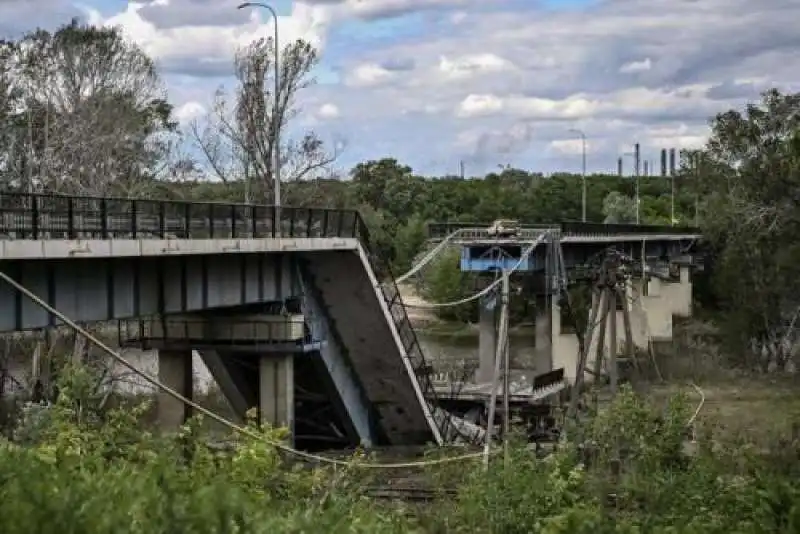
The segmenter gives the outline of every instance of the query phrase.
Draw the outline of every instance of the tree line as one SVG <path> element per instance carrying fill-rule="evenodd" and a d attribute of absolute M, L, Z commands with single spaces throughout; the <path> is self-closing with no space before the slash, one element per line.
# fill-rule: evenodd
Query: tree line
<path fill-rule="evenodd" d="M 312 84 L 318 51 L 300 39 L 283 47 L 277 96 L 273 90 L 273 40 L 260 39 L 238 51 L 231 67 L 237 81 L 234 91 L 216 91 L 209 115 L 181 129 L 155 64 L 140 47 L 124 38 L 118 29 L 93 27 L 74 20 L 53 31 L 37 29 L 16 40 L 0 41 L 0 185 L 4 189 L 232 202 L 272 203 L 274 158 L 281 158 L 284 205 L 358 208 L 370 227 L 376 252 L 390 259 L 398 272 L 407 269 L 425 244 L 428 221 L 488 222 L 498 218 L 514 218 L 529 224 L 581 219 L 581 176 L 568 173 L 545 174 L 512 168 L 475 177 L 417 175 L 412 168 L 390 156 L 360 163 L 344 174 L 335 165 L 344 143 L 324 140 L 311 130 L 290 138 L 290 126 L 299 112 L 297 95 Z M 715 310 L 731 331 L 725 337 L 736 350 L 754 344 L 769 352 L 780 355 L 795 326 L 800 252 L 798 248 L 800 177 L 800 95 L 770 90 L 760 100 L 710 118 L 711 134 L 704 148 L 684 152 L 674 177 L 640 177 L 640 221 L 646 224 L 700 225 L 713 252 L 713 275 L 710 282 Z M 587 220 L 595 222 L 632 222 L 636 218 L 634 178 L 595 174 L 587 177 Z"/>

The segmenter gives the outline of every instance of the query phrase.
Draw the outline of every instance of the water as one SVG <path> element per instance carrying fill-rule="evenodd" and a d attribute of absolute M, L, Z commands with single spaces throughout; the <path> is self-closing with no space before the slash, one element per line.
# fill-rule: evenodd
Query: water
<path fill-rule="evenodd" d="M 417 330 L 417 334 L 423 353 L 428 361 L 437 369 L 455 365 L 465 362 L 477 365 L 478 359 L 478 345 L 479 337 L 477 331 L 460 332 L 452 334 L 434 333 L 428 333 L 423 330 Z M 532 369 L 534 362 L 534 344 L 535 334 L 533 329 L 512 331 L 509 335 L 509 344 L 511 367 L 517 369 Z"/>

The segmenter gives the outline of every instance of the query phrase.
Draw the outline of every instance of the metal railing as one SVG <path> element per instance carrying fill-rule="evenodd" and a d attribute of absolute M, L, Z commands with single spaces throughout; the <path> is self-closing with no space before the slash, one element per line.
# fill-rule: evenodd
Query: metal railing
<path fill-rule="evenodd" d="M 283 347 L 289 345 L 301 346 L 326 341 L 312 337 L 312 329 L 306 317 L 292 315 L 285 317 L 273 317 L 261 319 L 216 316 L 212 318 L 155 316 L 118 320 L 118 340 L 121 346 L 131 346 L 154 345 L 160 343 L 187 343 L 192 346 L 207 345 L 252 345 L 260 347 L 279 345 Z"/>
<path fill-rule="evenodd" d="M 436 405 L 437 396 L 432 379 L 433 370 L 426 360 L 421 348 L 419 340 L 408 316 L 402 297 L 388 262 L 382 257 L 371 252 L 369 232 L 363 220 L 359 216 L 359 227 L 358 236 L 368 253 L 368 257 L 373 271 L 378 279 L 383 282 L 380 286 L 381 293 L 386 303 L 404 349 L 414 371 L 424 399 L 428 399 Z M 445 418 L 437 424 L 442 437 L 446 435 L 450 424 L 450 418 Z"/>
<path fill-rule="evenodd" d="M 489 228 L 493 223 L 477 222 L 433 222 L 427 224 L 428 239 L 444 239 L 456 231 L 461 230 L 471 230 L 482 233 L 482 237 L 488 236 Z M 552 224 L 521 224 L 519 227 L 523 235 L 538 233 L 545 230 L 551 230 L 558 225 Z M 458 236 L 467 238 L 467 233 Z"/>
<path fill-rule="evenodd" d="M 546 229 L 560 229 L 562 236 L 595 236 L 634 235 L 698 235 L 702 232 L 697 228 L 682 226 L 622 224 L 588 223 L 580 222 L 565 221 L 558 223 L 548 224 L 520 224 L 520 233 L 523 238 Z M 427 224 L 428 238 L 434 240 L 443 239 L 458 230 L 472 229 L 479 234 L 479 238 L 488 237 L 488 229 L 492 223 L 480 222 L 440 222 Z"/>
<path fill-rule="evenodd" d="M 128 239 L 151 238 L 205 239 L 224 238 L 261 238 L 276 237 L 278 228 L 282 237 L 355 237 L 358 214 L 355 210 L 348 210 L 281 207 L 279 220 L 273 206 L 180 201 L 162 201 L 5 192 L 0 192 L 0 239 Z"/>
<path fill-rule="evenodd" d="M 563 235 L 573 235 L 577 236 L 590 235 L 598 235 L 611 236 L 623 234 L 660 235 L 685 235 L 689 236 L 701 234 L 701 230 L 695 227 L 663 225 L 645 225 L 635 224 L 597 223 L 565 221 L 560 223 L 560 227 Z"/>

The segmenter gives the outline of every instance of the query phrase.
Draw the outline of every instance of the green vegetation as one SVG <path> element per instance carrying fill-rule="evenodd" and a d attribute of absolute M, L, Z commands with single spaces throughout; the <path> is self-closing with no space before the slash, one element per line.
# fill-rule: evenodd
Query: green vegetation
<path fill-rule="evenodd" d="M 49 409 L 28 410 L 19 427 L 15 442 L 0 442 L 0 532 L 145 533 L 271 533 L 275 532 L 452 533 L 791 533 L 800 528 L 800 464 L 794 447 L 766 451 L 740 445 L 733 448 L 714 440 L 715 428 L 704 427 L 692 454 L 685 451 L 686 424 L 695 408 L 683 396 L 672 396 L 663 408 L 648 404 L 625 389 L 612 406 L 572 431 L 573 440 L 561 443 L 558 451 L 541 460 L 521 444 L 512 446 L 508 463 L 496 454 L 487 473 L 475 459 L 423 468 L 428 487 L 455 489 L 454 495 L 442 495 L 435 504 L 415 506 L 371 499 L 365 490 L 388 473 L 361 467 L 371 459 L 357 453 L 348 467 L 308 466 L 282 456 L 267 441 L 281 439 L 281 431 L 250 426 L 250 430 L 264 439 L 241 438 L 232 451 L 214 452 L 204 445 L 195 419 L 175 438 L 156 437 L 141 421 L 146 405 L 121 408 L 101 414 L 80 398 L 89 380 L 83 369 L 66 372 L 58 403 Z"/>

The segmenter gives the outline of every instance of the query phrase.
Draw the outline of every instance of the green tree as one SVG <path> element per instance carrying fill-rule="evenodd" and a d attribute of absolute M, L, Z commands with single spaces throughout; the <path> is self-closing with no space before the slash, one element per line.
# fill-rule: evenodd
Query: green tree
<path fill-rule="evenodd" d="M 425 288 L 422 295 L 428 300 L 433 303 L 453 302 L 464 298 L 474 292 L 474 277 L 460 270 L 460 252 L 456 249 L 448 249 L 435 259 L 425 273 Z M 436 312 L 439 317 L 445 320 L 468 321 L 475 318 L 477 311 L 477 300 L 460 306 L 436 308 Z"/>
<path fill-rule="evenodd" d="M 614 191 L 608 194 L 603 201 L 603 213 L 605 216 L 604 223 L 632 223 L 636 221 L 636 209 L 635 200 L 618 192 Z"/>
<path fill-rule="evenodd" d="M 398 274 L 405 272 L 411 268 L 414 258 L 422 249 L 427 239 L 427 231 L 425 222 L 419 214 L 415 214 L 410 217 L 408 221 L 398 229 L 394 236 L 394 254 L 393 269 Z"/>
<path fill-rule="evenodd" d="M 702 196 L 701 209 L 702 225 L 717 254 L 714 277 L 718 296 L 728 316 L 723 323 L 731 349 L 746 348 L 755 339 L 778 359 L 786 356 L 779 349 L 784 326 L 791 318 L 800 302 L 796 296 L 800 287 L 800 119 L 800 94 L 783 94 L 774 89 L 763 94 L 761 102 L 747 105 L 744 111 L 732 110 L 717 115 L 712 124 L 712 133 L 706 148 L 694 153 L 683 171 L 686 175 L 703 176 L 696 186 Z"/>

